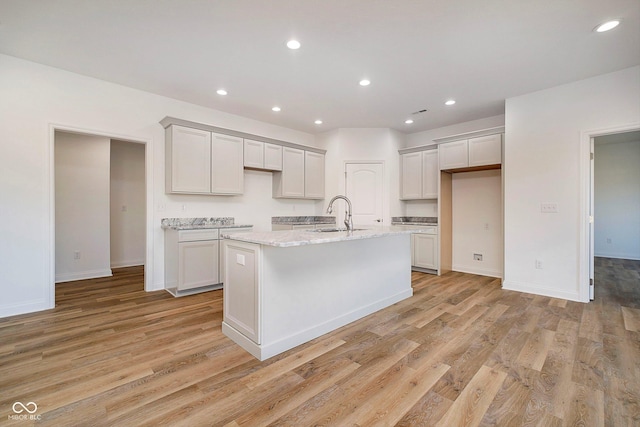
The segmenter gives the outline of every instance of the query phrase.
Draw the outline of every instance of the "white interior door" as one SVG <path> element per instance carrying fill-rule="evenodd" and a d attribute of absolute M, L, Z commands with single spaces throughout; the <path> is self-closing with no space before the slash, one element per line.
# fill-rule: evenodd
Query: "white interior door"
<path fill-rule="evenodd" d="M 353 221 L 355 225 L 380 225 L 383 221 L 383 163 L 346 163 L 345 171 L 346 195 L 352 202 L 352 209 Z"/>

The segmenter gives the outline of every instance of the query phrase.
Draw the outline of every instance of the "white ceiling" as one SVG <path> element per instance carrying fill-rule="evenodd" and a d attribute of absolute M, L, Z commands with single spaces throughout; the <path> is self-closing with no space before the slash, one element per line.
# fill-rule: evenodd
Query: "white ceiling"
<path fill-rule="evenodd" d="M 411 133 L 504 113 L 504 99 L 640 64 L 640 0 L 221 0 L 0 0 L 0 53 L 10 55 L 243 116 L 312 133 L 344 127 L 383 127 Z M 622 25 L 608 33 L 596 34 L 592 28 L 611 18 L 622 18 Z M 285 42 L 294 36 L 303 46 L 295 52 L 286 48 Z M 359 80 L 366 77 L 373 83 L 367 87 L 358 86 Z M 448 108 L 443 102 L 453 97 L 458 103 Z M 228 91 L 226 98 L 215 94 L 222 87 Z M 283 109 L 277 114 L 270 110 L 276 103 Z M 410 126 L 403 121 L 411 116 L 416 121 Z M 417 115 L 410 114 L 423 108 L 430 111 Z M 325 122 L 319 126 L 313 123 L 316 118 Z"/>

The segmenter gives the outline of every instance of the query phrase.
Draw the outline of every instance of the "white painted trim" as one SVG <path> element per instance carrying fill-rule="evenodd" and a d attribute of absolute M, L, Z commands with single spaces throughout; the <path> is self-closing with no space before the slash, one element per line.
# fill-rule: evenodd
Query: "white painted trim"
<path fill-rule="evenodd" d="M 579 162 L 580 183 L 579 202 L 579 231 L 578 252 L 579 256 L 578 261 L 578 301 L 583 302 L 589 302 L 589 269 L 590 265 L 589 220 L 591 190 L 590 185 L 590 180 L 591 164 L 590 160 L 591 146 L 591 138 L 607 135 L 632 131 L 640 130 L 640 122 L 632 123 L 604 128 L 580 131 Z"/>
<path fill-rule="evenodd" d="M 129 260 L 113 261 L 112 259 L 110 266 L 112 269 L 115 268 L 121 268 L 137 266 L 143 266 L 144 264 L 144 259 L 132 259 L 134 260 Z"/>
<path fill-rule="evenodd" d="M 257 344 L 246 337 L 231 326 L 223 321 L 222 326 L 223 333 L 234 341 L 253 356 L 262 361 L 295 347 L 301 345 L 325 334 L 392 305 L 405 299 L 410 298 L 413 294 L 412 288 L 374 302 L 368 305 L 328 320 L 323 323 L 284 338 L 269 344 Z"/>
<path fill-rule="evenodd" d="M 55 304 L 55 285 L 56 281 L 55 266 L 55 161 L 54 157 L 55 137 L 55 132 L 59 131 L 106 137 L 129 142 L 145 144 L 145 174 L 146 208 L 146 252 L 144 282 L 145 291 L 162 289 L 162 284 L 155 286 L 152 279 L 154 251 L 153 226 L 154 199 L 153 192 L 154 185 L 153 174 L 153 147 L 152 140 L 143 137 L 120 134 L 116 131 L 97 129 L 82 128 L 74 126 L 50 122 L 48 126 L 49 135 L 48 160 L 49 169 L 46 173 L 45 181 L 49 181 L 49 189 L 47 207 L 49 214 L 49 240 L 48 244 L 49 250 L 49 275 L 47 279 L 49 283 L 48 308 L 53 308 Z"/>
<path fill-rule="evenodd" d="M 68 282 L 70 281 L 90 279 L 106 277 L 110 277 L 113 276 L 111 268 L 104 270 L 94 270 L 56 275 L 55 280 L 56 283 Z"/>
<path fill-rule="evenodd" d="M 632 260 L 640 260 L 640 257 L 636 254 L 614 253 L 595 253 L 595 257 L 611 258 L 615 259 Z"/>
<path fill-rule="evenodd" d="M 486 269 L 470 266 L 458 265 L 454 264 L 452 267 L 452 271 L 491 277 L 498 278 L 502 279 L 502 271 L 498 270 L 490 269 Z"/>
<path fill-rule="evenodd" d="M 503 281 L 502 289 L 532 294 L 574 301 L 579 302 L 588 302 L 588 291 L 587 294 L 587 300 L 582 300 L 578 292 L 575 293 L 562 291 L 558 291 L 557 289 L 547 288 L 544 287 L 539 284 L 535 284 L 513 281 Z"/>

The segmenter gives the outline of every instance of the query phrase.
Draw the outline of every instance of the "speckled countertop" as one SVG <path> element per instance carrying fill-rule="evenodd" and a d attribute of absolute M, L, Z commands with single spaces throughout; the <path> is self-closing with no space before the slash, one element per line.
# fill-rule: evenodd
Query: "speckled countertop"
<path fill-rule="evenodd" d="M 314 244 L 331 243 L 352 240 L 375 238 L 391 235 L 415 233 L 420 227 L 374 226 L 367 226 L 366 229 L 359 230 L 355 230 L 351 232 L 344 231 L 332 232 L 318 232 L 306 230 L 294 230 L 263 232 L 250 232 L 230 235 L 226 235 L 222 231 L 222 237 L 234 240 L 270 246 L 281 247 L 290 247 Z"/>
<path fill-rule="evenodd" d="M 279 216 L 277 217 L 272 217 L 271 224 L 286 225 L 303 225 L 326 224 L 336 224 L 336 216 Z"/>
<path fill-rule="evenodd" d="M 234 218 L 230 217 L 214 217 L 210 218 L 163 218 L 161 221 L 161 227 L 164 229 L 183 230 L 200 229 L 209 229 L 218 228 L 222 229 L 233 228 L 247 228 L 252 227 L 252 225 L 242 224 L 235 224 Z"/>

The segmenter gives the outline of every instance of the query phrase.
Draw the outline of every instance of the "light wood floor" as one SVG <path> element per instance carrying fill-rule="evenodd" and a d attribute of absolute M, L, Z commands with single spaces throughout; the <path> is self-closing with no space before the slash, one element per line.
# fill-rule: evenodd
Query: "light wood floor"
<path fill-rule="evenodd" d="M 454 272 L 441 277 L 413 273 L 414 297 L 267 361 L 257 361 L 221 334 L 222 291 L 175 299 L 166 292 L 145 293 L 142 289 L 142 271 L 138 268 L 117 269 L 115 277 L 57 285 L 56 309 L 0 320 L 0 425 L 29 425 L 31 421 L 10 421 L 13 402 L 36 402 L 40 424 L 59 426 L 217 425 L 242 426 L 288 425 L 383 426 L 524 426 L 639 426 L 640 418 L 640 262 L 598 259 L 596 302 L 585 304 L 501 290 L 499 280 Z"/>

